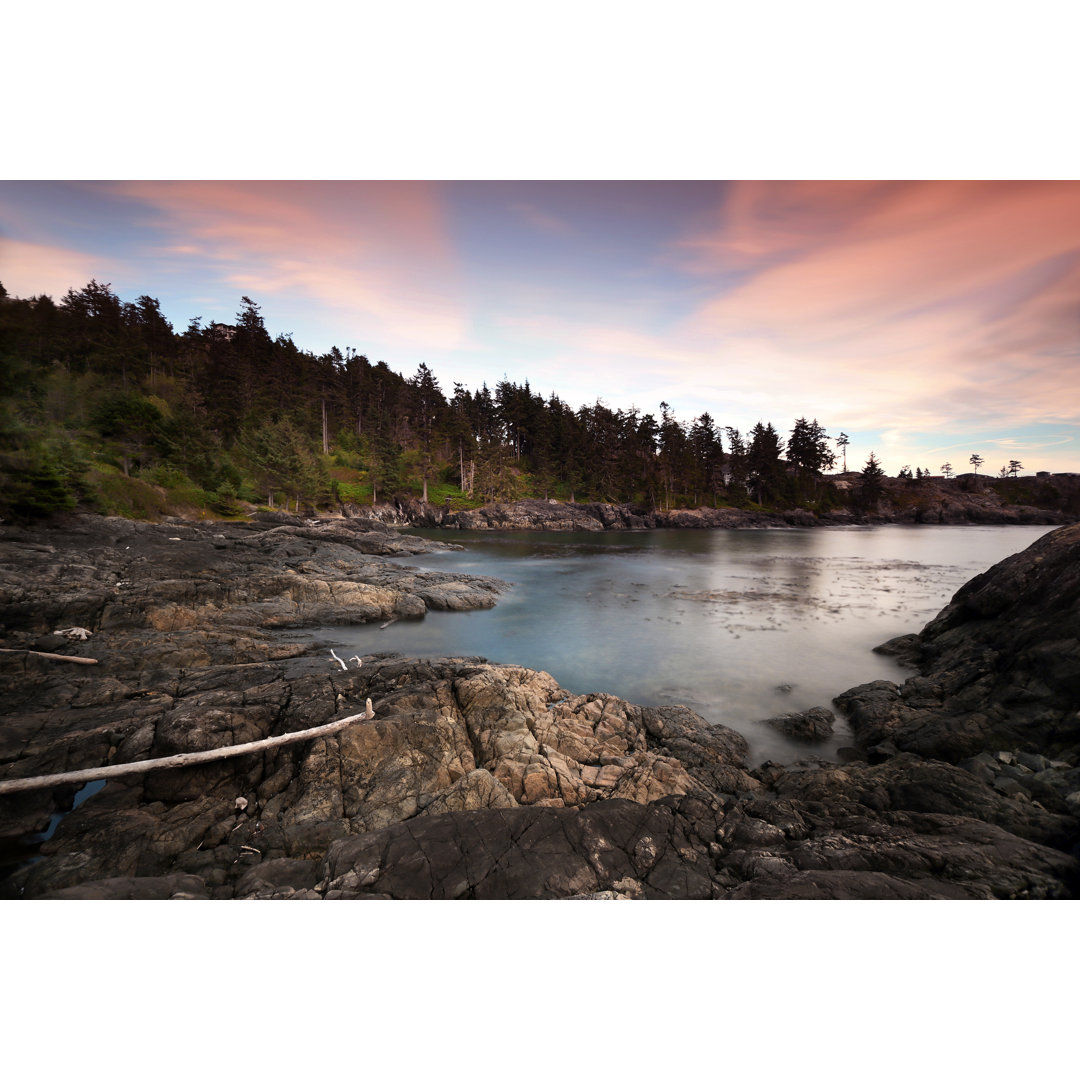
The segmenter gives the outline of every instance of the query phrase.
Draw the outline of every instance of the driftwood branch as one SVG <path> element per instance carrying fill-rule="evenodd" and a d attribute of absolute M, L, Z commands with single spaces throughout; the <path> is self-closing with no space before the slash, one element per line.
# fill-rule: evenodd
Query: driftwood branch
<path fill-rule="evenodd" d="M 371 700 L 367 699 L 365 712 L 340 719 L 327 724 L 251 742 L 222 747 L 205 751 L 193 752 L 115 765 L 92 768 L 57 774 L 0 781 L 0 794 L 47 788 L 69 783 L 84 783 L 89 781 L 142 773 L 158 769 L 175 768 L 214 761 L 331 734 L 344 728 L 357 720 L 370 719 L 374 716 Z"/>
<path fill-rule="evenodd" d="M 49 659 L 72 662 L 80 664 L 89 665 L 97 664 L 98 660 L 94 658 L 57 654 L 28 649 L 13 649 L 1 648 L 0 652 L 11 653 L 24 653 Z"/>

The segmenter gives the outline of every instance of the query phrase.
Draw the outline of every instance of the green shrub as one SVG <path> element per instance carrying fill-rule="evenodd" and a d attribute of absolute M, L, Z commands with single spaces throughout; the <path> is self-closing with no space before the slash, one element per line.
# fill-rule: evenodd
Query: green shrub
<path fill-rule="evenodd" d="M 160 488 L 137 477 L 124 476 L 119 470 L 98 467 L 90 470 L 88 477 L 93 498 L 99 511 L 108 515 L 155 521 L 168 513 L 170 508 L 166 493 Z"/>
<path fill-rule="evenodd" d="M 38 446 L 0 455 L 0 513 L 5 519 L 20 520 L 31 520 L 50 516 L 56 513 L 74 509 L 77 504 L 77 491 L 59 460 L 45 448 Z"/>

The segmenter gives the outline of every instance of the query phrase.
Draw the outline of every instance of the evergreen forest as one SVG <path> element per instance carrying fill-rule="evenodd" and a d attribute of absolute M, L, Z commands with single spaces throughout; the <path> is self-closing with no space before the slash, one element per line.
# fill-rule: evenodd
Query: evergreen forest
<path fill-rule="evenodd" d="M 799 418 L 783 433 L 764 420 L 742 433 L 704 412 L 689 420 L 679 420 L 665 401 L 655 413 L 611 408 L 601 401 L 575 409 L 553 394 L 547 399 L 508 379 L 472 391 L 456 381 L 449 390 L 424 363 L 408 378 L 348 348 L 316 355 L 297 346 L 289 335 L 269 336 L 258 304 L 244 296 L 233 324 L 203 324 L 196 317 L 180 332 L 164 318 L 158 301 L 146 294 L 125 302 L 108 285 L 93 281 L 56 302 L 45 294 L 21 300 L 0 287 L 0 518 L 18 521 L 78 508 L 139 518 L 182 513 L 229 518 L 259 506 L 309 512 L 413 498 L 457 509 L 524 498 L 627 503 L 648 510 L 703 506 L 826 511 L 858 496 L 879 493 L 878 467 L 871 454 L 868 477 L 849 494 L 821 477 L 837 463 L 830 442 L 847 451 L 847 436 L 832 440 L 817 421 Z"/>

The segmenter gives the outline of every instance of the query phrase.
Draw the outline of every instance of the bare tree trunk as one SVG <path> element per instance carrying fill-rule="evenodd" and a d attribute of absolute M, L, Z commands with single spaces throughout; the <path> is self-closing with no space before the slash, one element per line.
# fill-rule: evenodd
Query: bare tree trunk
<path fill-rule="evenodd" d="M 17 649 L 0 648 L 0 652 L 7 653 L 25 652 L 29 654 L 49 659 L 67 661 L 85 665 L 91 665 L 99 663 L 96 659 L 85 657 L 51 653 L 28 649 L 23 650 Z"/>
<path fill-rule="evenodd" d="M 322 438 L 323 454 L 329 455 L 328 421 L 325 397 L 321 400 L 322 418 Z"/>

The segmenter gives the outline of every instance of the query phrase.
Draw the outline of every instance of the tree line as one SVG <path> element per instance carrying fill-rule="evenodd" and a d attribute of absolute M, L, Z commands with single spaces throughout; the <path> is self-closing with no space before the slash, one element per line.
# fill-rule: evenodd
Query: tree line
<path fill-rule="evenodd" d="M 244 295 L 232 324 L 193 320 L 177 332 L 148 294 L 126 303 L 108 285 L 93 281 L 55 302 L 47 295 L 13 298 L 0 286 L 0 467 L 0 506 L 24 515 L 57 511 L 134 490 L 136 480 L 226 514 L 242 500 L 273 506 L 326 507 L 349 501 L 382 501 L 405 494 L 463 505 L 528 496 L 633 503 L 647 510 L 704 505 L 831 508 L 845 497 L 820 476 L 836 462 L 832 441 L 847 455 L 847 435 L 832 440 L 816 419 L 798 418 L 784 434 L 763 420 L 744 433 L 703 412 L 689 421 L 679 420 L 665 401 L 657 413 L 611 408 L 602 401 L 574 409 L 554 393 L 546 398 L 509 379 L 473 391 L 456 382 L 448 393 L 424 363 L 408 378 L 350 348 L 318 354 L 299 348 L 288 334 L 269 335 L 259 305 Z"/>

